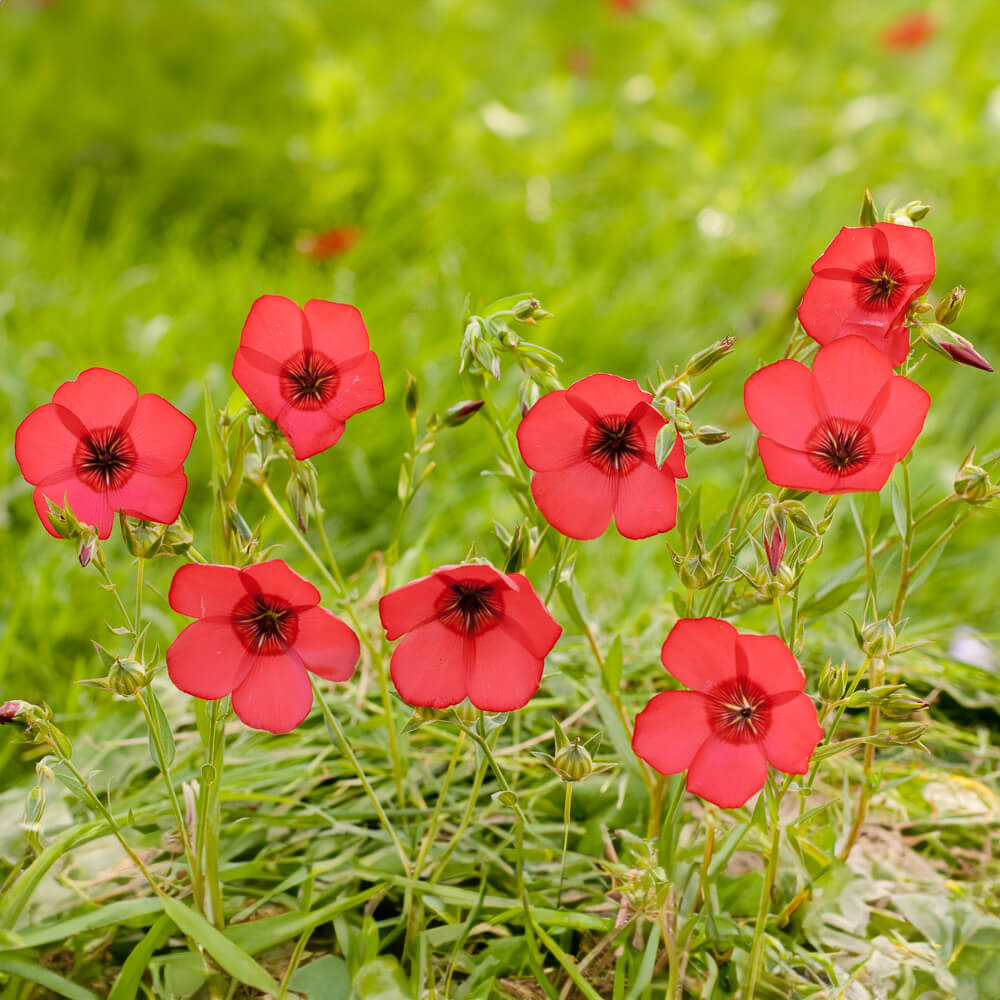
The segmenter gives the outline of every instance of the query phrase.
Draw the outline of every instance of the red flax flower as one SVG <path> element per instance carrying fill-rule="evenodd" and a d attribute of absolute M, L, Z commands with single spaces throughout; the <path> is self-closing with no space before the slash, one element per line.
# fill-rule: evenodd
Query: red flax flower
<path fill-rule="evenodd" d="M 243 328 L 233 365 L 233 376 L 259 411 L 276 422 L 290 443 L 297 459 L 304 460 L 337 443 L 350 416 L 384 402 L 384 391 L 377 357 L 369 348 L 369 340 L 360 312 L 352 306 L 320 300 L 309 300 L 303 309 L 282 296 L 267 295 L 255 300 Z"/>
<path fill-rule="evenodd" d="M 539 689 L 544 660 L 563 631 L 544 607 L 525 575 L 506 575 L 485 564 L 446 565 L 383 596 L 379 604 L 380 618 L 390 641 L 405 636 L 391 655 L 391 677 L 402 699 L 410 705 L 441 708 L 459 703 L 467 697 L 477 708 L 493 712 L 510 711 L 524 706 Z"/>
<path fill-rule="evenodd" d="M 913 300 L 928 290 L 935 273 L 935 259 L 930 232 L 917 227 L 878 222 L 872 227 L 843 228 L 812 267 L 813 275 L 798 309 L 799 320 L 810 337 L 824 345 L 844 336 L 862 335 L 887 355 L 893 366 L 901 365 L 909 351 L 909 333 L 904 324 L 907 309 Z"/>
<path fill-rule="evenodd" d="M 933 37 L 937 30 L 937 23 L 926 11 L 915 11 L 898 19 L 887 26 L 880 35 L 880 43 L 882 48 L 888 51 L 910 51 L 922 47 Z"/>
<path fill-rule="evenodd" d="M 46 499 L 59 506 L 68 505 L 78 520 L 94 527 L 101 539 L 109 537 L 116 512 L 165 524 L 173 523 L 179 515 L 188 484 L 182 465 L 189 452 L 195 431 L 193 422 L 162 397 L 154 394 L 140 394 L 126 377 L 104 368 L 91 368 L 57 388 L 52 401 L 33 410 L 16 429 L 15 456 L 25 479 L 36 487 L 33 498 L 37 514 L 50 534 L 60 537 L 50 522 Z"/>
<path fill-rule="evenodd" d="M 806 774 L 813 751 L 823 735 L 813 703 L 804 692 L 805 677 L 788 647 L 777 636 L 740 634 L 729 623 L 715 618 L 682 619 L 674 625 L 662 648 L 661 659 L 668 672 L 692 690 L 663 692 L 655 696 L 637 718 L 632 742 L 635 753 L 664 775 L 688 770 L 686 789 L 724 808 L 738 808 L 763 787 L 768 764 L 789 774 Z"/>
<path fill-rule="evenodd" d="M 886 483 L 895 464 L 907 454 L 922 429 L 931 399 L 921 387 L 905 377 L 894 375 L 889 360 L 863 337 L 846 337 L 819 350 L 811 370 L 799 362 L 784 359 L 752 374 L 744 386 L 745 409 L 761 433 L 757 448 L 769 480 L 776 485 L 828 494 L 880 490 Z"/>
<path fill-rule="evenodd" d="M 308 671 L 329 681 L 345 681 L 352 675 L 360 653 L 359 639 L 349 627 L 330 612 L 319 607 L 320 592 L 280 560 L 270 560 L 240 569 L 232 566 L 188 564 L 178 570 L 171 583 L 168 602 L 176 612 L 199 619 L 185 627 L 166 652 L 169 677 L 179 689 L 200 699 L 217 700 L 231 694 L 233 711 L 248 726 L 277 733 L 288 733 L 303 721 L 311 709 L 313 697 Z"/>
<path fill-rule="evenodd" d="M 687 477 L 683 439 L 679 436 L 661 469 L 655 465 L 654 450 L 656 435 L 666 422 L 651 404 L 653 397 L 634 381 L 607 374 L 596 374 L 580 380 L 566 390 L 552 391 L 541 398 L 523 418 L 516 435 L 524 463 L 535 471 L 530 490 L 539 509 L 549 523 L 566 536 L 586 540 L 603 534 L 613 516 L 618 530 L 626 538 L 639 539 L 670 530 L 675 525 L 677 506 L 676 479 Z"/>

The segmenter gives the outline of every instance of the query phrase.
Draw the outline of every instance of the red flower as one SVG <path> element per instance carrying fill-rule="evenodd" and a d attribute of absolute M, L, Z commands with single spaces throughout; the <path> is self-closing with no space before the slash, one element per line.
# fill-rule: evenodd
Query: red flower
<path fill-rule="evenodd" d="M 825 493 L 878 491 L 885 485 L 895 464 L 907 454 L 921 431 L 931 399 L 921 387 L 905 377 L 893 375 L 890 363 L 882 353 L 861 337 L 846 337 L 819 350 L 811 370 L 797 361 L 783 360 L 759 370 L 748 378 L 744 390 L 745 409 L 761 433 L 757 448 L 769 480 L 776 485 Z"/>
<path fill-rule="evenodd" d="M 888 25 L 880 35 L 880 43 L 883 49 L 891 51 L 910 51 L 921 47 L 929 41 L 937 31 L 937 23 L 927 12 L 917 11 L 902 17 Z"/>
<path fill-rule="evenodd" d="M 250 727 L 286 734 L 307 717 L 314 699 L 307 671 L 334 682 L 351 678 L 361 650 L 358 638 L 346 624 L 319 605 L 319 591 L 280 560 L 270 560 L 240 569 L 232 566 L 188 564 L 176 571 L 169 592 L 169 603 L 176 612 L 200 619 L 184 628 L 166 652 L 169 677 L 179 689 L 200 699 L 217 700 L 231 694 L 234 713 Z"/>
<path fill-rule="evenodd" d="M 390 641 L 406 635 L 391 655 L 391 677 L 402 699 L 413 706 L 443 707 L 456 704 L 468 697 L 474 706 L 492 712 L 510 711 L 524 706 L 538 690 L 545 658 L 563 631 L 549 614 L 526 577 L 520 574 L 505 575 L 487 564 L 446 565 L 383 596 L 379 604 L 380 618 Z"/>
<path fill-rule="evenodd" d="M 813 703 L 804 692 L 805 677 L 790 650 L 778 637 L 741 634 L 727 622 L 715 618 L 682 619 L 674 625 L 662 648 L 661 660 L 669 673 L 693 690 L 664 692 L 655 696 L 637 718 L 632 743 L 636 753 L 663 775 L 688 770 L 686 789 L 724 808 L 738 808 L 764 786 L 768 764 L 789 774 L 806 774 L 812 753 L 823 735 Z"/>
<path fill-rule="evenodd" d="M 821 344 L 827 344 L 843 336 L 862 335 L 887 355 L 894 366 L 901 364 L 909 352 L 909 333 L 904 324 L 907 309 L 913 300 L 927 291 L 936 272 L 932 239 L 928 231 L 916 227 L 878 222 L 874 227 L 843 228 L 812 267 L 813 275 L 798 309 L 798 317 L 808 335 Z"/>
<path fill-rule="evenodd" d="M 51 403 L 38 407 L 23 420 L 15 434 L 15 455 L 25 480 L 36 486 L 33 498 L 37 514 L 50 534 L 60 537 L 49 521 L 46 497 L 59 507 L 67 504 L 80 521 L 93 526 L 101 539 L 109 537 L 116 512 L 158 523 L 172 524 L 179 515 L 188 484 L 182 465 L 188 454 L 196 429 L 192 421 L 163 398 L 154 394 L 140 394 L 126 377 L 103 368 L 91 368 L 57 388 Z"/>
<path fill-rule="evenodd" d="M 384 391 L 377 357 L 369 348 L 369 340 L 360 312 L 352 306 L 320 300 L 309 300 L 303 310 L 286 297 L 267 295 L 255 300 L 243 328 L 233 365 L 233 376 L 259 411 L 276 422 L 291 444 L 296 458 L 303 461 L 337 443 L 350 416 L 384 402 Z"/>
<path fill-rule="evenodd" d="M 537 472 L 531 483 L 532 496 L 547 521 L 566 536 L 581 539 L 595 538 L 604 532 L 613 516 L 618 530 L 626 538 L 639 539 L 670 530 L 675 525 L 677 505 L 676 479 L 687 477 L 683 440 L 679 435 L 662 469 L 656 466 L 654 455 L 655 436 L 667 421 L 650 405 L 653 397 L 639 388 L 638 382 L 606 374 L 595 374 L 575 383 L 568 389 L 547 393 L 527 412 L 516 433 L 524 463 Z"/>
<path fill-rule="evenodd" d="M 639 9 L 640 4 L 638 0 L 606 0 L 607 7 L 615 14 L 627 14 L 636 13 Z"/>
<path fill-rule="evenodd" d="M 353 247 L 360 240 L 361 230 L 356 226 L 338 226 L 319 234 L 307 234 L 299 238 L 295 248 L 305 255 L 316 260 L 324 260 L 340 255 Z"/>

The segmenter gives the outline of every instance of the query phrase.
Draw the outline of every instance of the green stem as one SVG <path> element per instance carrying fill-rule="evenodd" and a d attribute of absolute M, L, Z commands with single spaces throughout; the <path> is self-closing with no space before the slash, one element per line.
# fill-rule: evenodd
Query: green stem
<path fill-rule="evenodd" d="M 901 556 L 898 587 L 892 613 L 892 623 L 898 623 L 901 618 L 911 574 L 909 567 L 912 547 L 914 524 L 912 510 L 912 500 L 908 467 L 908 461 L 904 460 L 900 465 L 903 481 L 903 495 L 905 511 L 905 528 L 901 542 Z"/>
<path fill-rule="evenodd" d="M 314 692 L 329 730 L 334 734 L 371 803 L 382 826 L 390 838 L 400 858 L 404 874 L 410 875 L 410 862 L 409 857 L 384 809 L 352 749 L 339 721 L 326 702 L 315 678 L 310 675 Z"/>
<path fill-rule="evenodd" d="M 569 781 L 565 781 L 565 794 L 563 818 L 564 830 L 559 872 L 558 886 L 556 900 L 556 910 L 561 906 L 561 898 L 564 880 L 565 863 L 568 846 L 568 841 L 571 819 L 571 808 L 573 784 Z"/>
<path fill-rule="evenodd" d="M 847 859 L 859 835 L 867 814 L 867 809 L 871 794 L 870 776 L 875 756 L 875 746 L 871 743 L 866 743 L 864 748 L 863 767 L 863 777 L 854 821 L 841 854 L 843 860 Z M 870 687 L 875 687 L 884 683 L 886 659 L 871 661 Z M 869 707 L 869 720 L 866 735 L 871 738 L 877 733 L 880 714 L 877 702 Z"/>
<path fill-rule="evenodd" d="M 136 633 L 138 632 L 141 626 L 143 597 L 144 573 L 144 567 L 145 559 L 141 556 L 137 558 L 137 572 L 136 601 L 134 622 Z"/>
<path fill-rule="evenodd" d="M 502 791 L 509 793 L 515 797 L 512 801 L 512 807 L 515 813 L 518 823 L 522 825 L 526 824 L 526 818 L 516 798 L 516 794 L 513 790 L 502 770 L 497 763 L 487 739 L 474 729 L 466 727 L 463 723 L 462 729 L 469 737 L 475 741 L 482 751 Z"/>
<path fill-rule="evenodd" d="M 220 700 L 211 702 L 209 738 L 207 750 L 208 764 L 203 768 L 199 799 L 196 843 L 205 887 L 204 892 L 210 905 L 212 922 L 220 929 L 224 926 L 224 910 L 223 893 L 218 863 L 218 837 L 221 826 L 220 790 L 224 757 L 224 735 L 222 731 Z"/>
<path fill-rule="evenodd" d="M 472 820 L 478 804 L 478 799 L 488 765 L 485 757 L 477 766 L 467 805 L 459 824 L 448 845 L 440 858 L 436 863 L 435 869 L 428 880 L 428 884 L 433 885 L 443 876 L 448 861 L 461 841 Z"/>
<path fill-rule="evenodd" d="M 755 925 L 752 945 L 747 970 L 747 982 L 741 994 L 744 1000 L 754 1000 L 761 973 L 764 948 L 764 938 L 767 920 L 770 911 L 771 895 L 775 880 L 780 851 L 780 804 L 792 780 L 792 776 L 787 776 L 780 789 L 774 790 L 771 796 L 770 839 L 770 847 Z M 769 778 L 767 787 L 773 790 L 773 780 Z"/>

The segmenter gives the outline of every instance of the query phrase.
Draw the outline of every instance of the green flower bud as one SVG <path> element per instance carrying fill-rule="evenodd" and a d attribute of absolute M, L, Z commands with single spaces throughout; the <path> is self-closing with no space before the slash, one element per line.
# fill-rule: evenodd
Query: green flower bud
<path fill-rule="evenodd" d="M 473 416 L 484 406 L 484 400 L 467 400 L 454 405 L 447 410 L 443 419 L 443 425 L 447 427 L 457 427 L 463 424 Z"/>
<path fill-rule="evenodd" d="M 846 663 L 842 662 L 836 666 L 829 660 L 821 673 L 818 684 L 818 691 L 822 699 L 829 704 L 839 701 L 844 696 L 847 686 L 847 674 Z"/>
<path fill-rule="evenodd" d="M 905 689 L 891 692 L 881 703 L 881 713 L 890 720 L 901 720 L 910 718 L 913 714 L 928 707 L 928 703 L 918 698 Z"/>
<path fill-rule="evenodd" d="M 863 627 L 861 631 L 861 649 L 870 657 L 874 659 L 884 659 L 892 655 L 896 647 L 896 633 L 894 625 L 887 619 L 883 619 Z"/>
<path fill-rule="evenodd" d="M 859 215 L 859 225 L 866 227 L 874 226 L 878 221 L 878 213 L 873 201 L 872 195 L 870 190 L 866 189 L 864 198 Z"/>
<path fill-rule="evenodd" d="M 404 412 L 411 421 L 415 420 L 416 415 L 419 407 L 419 387 L 416 379 L 411 373 L 407 372 L 407 379 L 403 401 Z"/>
<path fill-rule="evenodd" d="M 121 513 L 119 520 L 121 533 L 129 553 L 138 558 L 150 558 L 157 554 L 162 544 L 167 529 L 165 525 L 132 518 Z"/>
<path fill-rule="evenodd" d="M 130 697 L 146 685 L 148 681 L 144 665 L 128 658 L 116 658 L 110 667 L 107 679 L 110 690 L 123 697 Z"/>
<path fill-rule="evenodd" d="M 557 752 L 553 760 L 553 767 L 563 780 L 569 782 L 576 782 L 589 776 L 594 770 L 593 758 L 587 749 L 577 739 Z"/>
<path fill-rule="evenodd" d="M 468 727 L 475 725 L 479 717 L 479 711 L 467 698 L 456 705 L 452 706 L 452 710 L 459 721 L 464 725 Z"/>
<path fill-rule="evenodd" d="M 707 445 L 713 445 L 721 443 L 729 439 L 731 435 L 722 429 L 711 425 L 703 425 L 696 430 L 695 435 L 700 443 Z"/>
<path fill-rule="evenodd" d="M 688 382 L 682 381 L 676 386 L 676 405 L 683 410 L 687 410 L 694 404 L 695 400 L 692 390 Z"/>
<path fill-rule="evenodd" d="M 684 373 L 691 376 L 706 372 L 720 360 L 733 351 L 738 338 L 727 336 L 709 347 L 698 352 L 689 360 Z"/>
<path fill-rule="evenodd" d="M 983 468 L 971 463 L 974 453 L 974 448 L 956 474 L 954 482 L 954 492 L 961 499 L 971 504 L 978 504 L 991 499 L 994 493 L 994 488 L 986 472 Z"/>
<path fill-rule="evenodd" d="M 937 322 L 946 326 L 955 321 L 959 316 L 963 307 L 966 294 L 966 290 L 962 285 L 957 285 L 948 292 L 946 296 L 939 301 L 935 310 L 935 318 Z"/>
<path fill-rule="evenodd" d="M 908 723 L 895 727 L 886 736 L 894 743 L 898 745 L 904 745 L 916 743 L 925 735 L 929 728 L 926 723 Z"/>

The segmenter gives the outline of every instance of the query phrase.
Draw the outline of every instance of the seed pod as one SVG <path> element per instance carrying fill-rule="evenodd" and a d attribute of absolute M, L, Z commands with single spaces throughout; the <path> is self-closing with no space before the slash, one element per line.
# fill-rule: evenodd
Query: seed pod
<path fill-rule="evenodd" d="M 144 665 L 136 661 L 126 658 L 116 658 L 109 669 L 107 680 L 109 688 L 115 693 L 124 697 L 130 697 L 146 685 L 148 681 Z"/>
<path fill-rule="evenodd" d="M 825 702 L 832 703 L 839 701 L 844 695 L 847 685 L 847 676 L 846 663 L 842 662 L 835 667 L 829 659 L 820 676 L 818 684 L 818 691 L 821 697 Z"/>
<path fill-rule="evenodd" d="M 570 744 L 564 747 L 557 752 L 553 760 L 553 767 L 563 780 L 569 782 L 574 782 L 584 779 L 592 773 L 594 769 L 593 758 L 587 749 L 576 739 Z"/>
<path fill-rule="evenodd" d="M 961 312 L 966 295 L 966 290 L 962 285 L 957 285 L 948 292 L 946 296 L 939 301 L 935 310 L 935 318 L 937 322 L 946 326 L 956 320 Z"/>
<path fill-rule="evenodd" d="M 473 726 L 478 721 L 479 715 L 479 710 L 467 699 L 465 699 L 457 705 L 452 706 L 452 710 L 460 722 L 466 726 Z"/>

